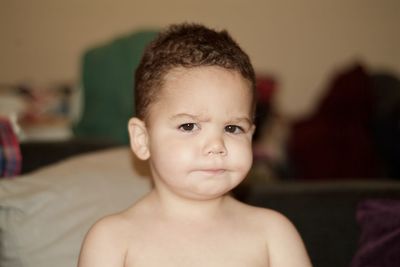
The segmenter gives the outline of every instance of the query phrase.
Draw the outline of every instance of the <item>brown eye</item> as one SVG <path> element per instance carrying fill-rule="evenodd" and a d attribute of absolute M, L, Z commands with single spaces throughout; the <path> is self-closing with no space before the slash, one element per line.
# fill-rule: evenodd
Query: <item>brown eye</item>
<path fill-rule="evenodd" d="M 225 131 L 229 133 L 236 134 L 244 133 L 244 131 L 242 127 L 235 125 L 227 125 L 229 126 L 225 126 Z"/>
<path fill-rule="evenodd" d="M 198 127 L 195 123 L 184 123 L 186 124 L 182 124 L 177 128 L 184 132 L 191 132 L 199 128 Z"/>

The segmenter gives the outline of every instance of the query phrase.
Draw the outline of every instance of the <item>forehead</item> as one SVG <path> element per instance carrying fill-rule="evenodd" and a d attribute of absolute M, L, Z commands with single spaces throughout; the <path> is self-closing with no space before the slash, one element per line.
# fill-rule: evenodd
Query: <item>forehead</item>
<path fill-rule="evenodd" d="M 193 67 L 189 68 L 179 67 L 170 70 L 164 77 L 160 92 L 161 94 L 180 93 L 190 92 L 201 87 L 204 89 L 211 87 L 220 93 L 229 93 L 229 90 L 223 90 L 226 89 L 231 89 L 231 91 L 239 88 L 243 90 L 242 93 L 247 94 L 253 94 L 250 82 L 247 81 L 238 71 L 226 69 L 218 66 L 201 66 L 197 67 Z"/>
<path fill-rule="evenodd" d="M 253 94 L 250 83 L 238 72 L 214 66 L 201 67 L 187 68 L 176 68 L 170 71 L 165 77 L 156 101 L 151 106 L 150 111 L 154 111 L 158 113 L 163 109 L 169 111 L 173 109 L 180 109 L 181 111 L 192 110 L 199 112 L 210 110 L 217 108 L 225 112 L 244 111 L 252 110 Z"/>

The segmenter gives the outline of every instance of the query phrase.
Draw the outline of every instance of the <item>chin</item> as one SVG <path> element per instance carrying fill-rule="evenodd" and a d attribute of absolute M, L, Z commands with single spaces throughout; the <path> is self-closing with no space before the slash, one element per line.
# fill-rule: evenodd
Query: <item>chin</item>
<path fill-rule="evenodd" d="M 188 196 L 194 199 L 201 200 L 212 200 L 223 196 L 227 194 L 236 187 L 239 183 L 232 184 L 228 185 L 230 186 L 213 185 L 202 188 L 197 188 L 193 190 L 186 191 L 191 193 L 187 194 Z"/>
<path fill-rule="evenodd" d="M 221 197 L 225 196 L 229 191 L 225 191 L 227 192 L 216 193 L 212 194 L 208 193 L 193 193 L 189 195 L 190 194 L 185 194 L 185 198 L 186 198 L 197 201 L 203 201 L 214 200 Z"/>

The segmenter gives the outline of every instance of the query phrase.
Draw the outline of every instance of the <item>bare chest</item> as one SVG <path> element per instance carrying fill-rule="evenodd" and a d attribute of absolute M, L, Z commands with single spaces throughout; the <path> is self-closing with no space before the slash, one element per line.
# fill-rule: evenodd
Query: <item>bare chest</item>
<path fill-rule="evenodd" d="M 268 254 L 265 241 L 260 234 L 253 232 L 249 232 L 239 228 L 234 230 L 224 229 L 204 229 L 199 231 L 198 229 L 166 229 L 154 229 L 154 231 L 144 231 L 136 235 L 137 238 L 132 240 L 129 247 L 125 266 L 130 267 L 157 267 L 161 266 L 166 267 L 179 267 L 183 266 L 200 267 L 246 267 L 250 266 L 255 267 L 268 267 Z"/>

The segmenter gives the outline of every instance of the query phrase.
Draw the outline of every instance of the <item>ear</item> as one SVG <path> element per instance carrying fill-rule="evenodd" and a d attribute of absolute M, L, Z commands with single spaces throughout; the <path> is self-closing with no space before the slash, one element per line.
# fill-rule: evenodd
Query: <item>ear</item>
<path fill-rule="evenodd" d="M 252 124 L 250 131 L 251 132 L 251 136 L 253 136 L 255 132 L 256 128 L 256 125 L 254 124 Z"/>
<path fill-rule="evenodd" d="M 150 156 L 149 146 L 148 139 L 148 134 L 147 129 L 145 123 L 141 120 L 135 117 L 130 119 L 128 124 L 128 128 L 130 139 L 130 145 L 132 150 L 139 159 L 143 160 L 147 160 Z"/>

